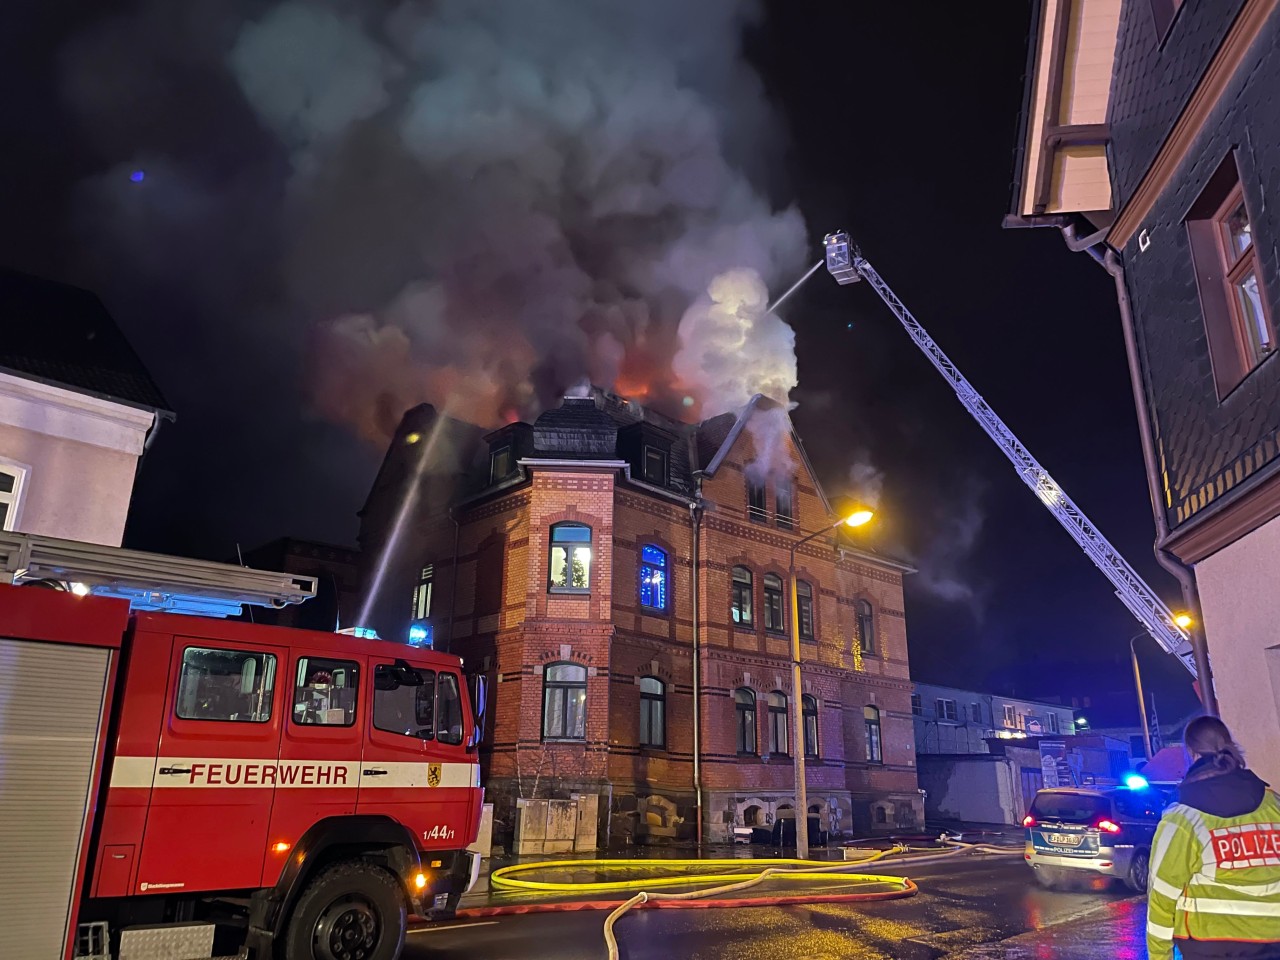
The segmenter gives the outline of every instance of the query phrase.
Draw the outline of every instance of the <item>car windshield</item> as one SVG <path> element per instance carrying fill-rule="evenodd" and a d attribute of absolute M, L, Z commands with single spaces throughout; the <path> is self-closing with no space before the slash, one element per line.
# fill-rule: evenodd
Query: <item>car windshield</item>
<path fill-rule="evenodd" d="M 1093 823 L 1097 818 L 1111 816 L 1110 803 L 1106 797 L 1088 794 L 1062 793 L 1037 793 L 1029 813 L 1038 820 L 1052 820 L 1067 823 Z"/>

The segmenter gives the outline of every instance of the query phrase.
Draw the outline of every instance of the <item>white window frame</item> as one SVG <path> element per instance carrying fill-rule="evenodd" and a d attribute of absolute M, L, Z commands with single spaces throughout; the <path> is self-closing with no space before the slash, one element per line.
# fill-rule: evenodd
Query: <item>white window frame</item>
<path fill-rule="evenodd" d="M 936 718 L 940 721 L 949 722 L 958 722 L 957 704 L 954 699 L 944 698 L 936 698 L 935 703 Z"/>
<path fill-rule="evenodd" d="M 1012 705 L 1006 703 L 1003 707 L 1003 723 L 1005 727 L 1013 729 L 1017 727 L 1017 717 L 1016 708 Z"/>
<path fill-rule="evenodd" d="M 0 530 L 11 531 L 16 530 L 21 511 L 31 467 L 6 459 L 0 459 L 0 471 L 15 478 L 14 490 L 7 492 L 0 492 L 0 501 L 8 507 L 3 521 L 0 525 Z"/>

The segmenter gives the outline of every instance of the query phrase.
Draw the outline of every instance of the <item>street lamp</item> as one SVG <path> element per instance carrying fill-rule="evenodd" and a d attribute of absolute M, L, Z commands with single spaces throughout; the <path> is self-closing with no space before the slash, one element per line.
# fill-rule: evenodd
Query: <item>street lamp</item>
<path fill-rule="evenodd" d="M 875 514 L 870 509 L 858 508 L 828 527 L 819 530 L 792 543 L 789 555 L 792 673 L 792 693 L 790 705 L 795 782 L 797 859 L 808 859 L 808 836 L 807 829 L 808 815 L 803 718 L 803 697 L 801 673 L 801 659 L 799 608 L 795 559 L 797 548 L 814 539 L 844 526 L 859 527 L 869 522 Z"/>
<path fill-rule="evenodd" d="M 1138 660 L 1134 643 L 1147 634 L 1139 633 L 1130 638 L 1131 657 L 1139 708 L 1147 761 L 1153 759 L 1154 752 L 1145 699 Z M 1191 618 L 1186 618 L 1189 624 Z M 1185 625 L 1179 622 L 1179 626 Z"/>

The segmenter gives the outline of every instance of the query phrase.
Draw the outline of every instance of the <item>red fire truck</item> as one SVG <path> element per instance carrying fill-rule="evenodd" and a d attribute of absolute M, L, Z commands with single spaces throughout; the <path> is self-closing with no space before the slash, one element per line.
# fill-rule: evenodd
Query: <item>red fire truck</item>
<path fill-rule="evenodd" d="M 254 960 L 392 960 L 401 953 L 408 916 L 447 917 L 478 873 L 479 857 L 466 851 L 476 838 L 482 803 L 476 748 L 482 723 L 457 657 L 378 639 L 188 615 L 192 611 L 224 614 L 251 604 L 278 606 L 314 595 L 314 579 L 0 532 L 0 956 L 36 960 L 238 955 Z"/>

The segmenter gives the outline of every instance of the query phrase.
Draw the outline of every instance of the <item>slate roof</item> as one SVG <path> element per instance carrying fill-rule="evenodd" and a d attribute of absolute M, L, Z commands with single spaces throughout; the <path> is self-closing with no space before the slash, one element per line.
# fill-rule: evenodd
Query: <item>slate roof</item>
<path fill-rule="evenodd" d="M 88 291 L 0 267 L 0 370 L 19 376 L 65 387 L 77 392 L 163 413 L 171 417 L 169 404 L 135 352 L 97 296 Z"/>

